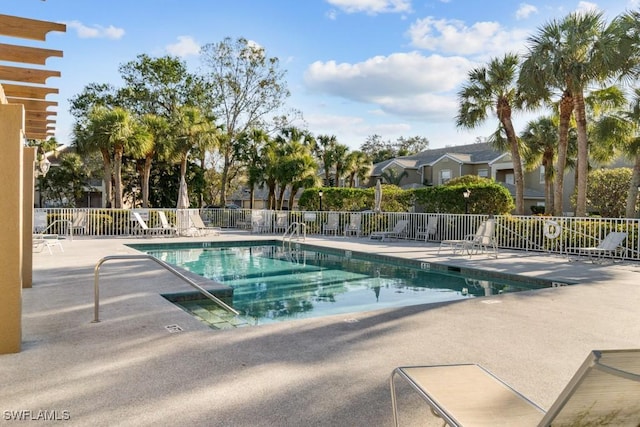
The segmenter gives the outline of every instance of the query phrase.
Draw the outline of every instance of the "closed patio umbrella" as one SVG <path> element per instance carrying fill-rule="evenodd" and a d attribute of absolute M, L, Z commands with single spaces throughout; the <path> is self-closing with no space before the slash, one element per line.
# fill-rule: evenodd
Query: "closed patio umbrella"
<path fill-rule="evenodd" d="M 381 185 L 381 181 L 382 180 L 378 179 L 376 184 L 375 191 L 374 195 L 375 195 L 374 211 L 377 212 L 381 212 L 382 189 Z"/>
<path fill-rule="evenodd" d="M 188 191 L 186 182 L 182 176 L 180 183 L 177 204 L 177 223 L 178 233 L 182 235 L 187 235 L 190 228 L 189 212 L 184 210 L 189 209 L 190 205 L 188 195 Z"/>

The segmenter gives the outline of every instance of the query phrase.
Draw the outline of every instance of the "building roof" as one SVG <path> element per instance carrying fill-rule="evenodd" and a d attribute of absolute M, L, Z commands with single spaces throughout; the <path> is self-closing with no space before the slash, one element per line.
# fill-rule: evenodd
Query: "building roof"
<path fill-rule="evenodd" d="M 412 155 L 387 160 L 373 165 L 371 176 L 380 176 L 386 167 L 392 162 L 403 165 L 407 165 L 406 168 L 419 168 L 425 165 L 431 165 L 444 156 L 447 155 L 464 163 L 470 164 L 487 163 L 503 155 L 504 153 L 492 147 L 487 143 L 476 143 L 466 145 L 446 147 L 437 149 L 428 149 Z"/>

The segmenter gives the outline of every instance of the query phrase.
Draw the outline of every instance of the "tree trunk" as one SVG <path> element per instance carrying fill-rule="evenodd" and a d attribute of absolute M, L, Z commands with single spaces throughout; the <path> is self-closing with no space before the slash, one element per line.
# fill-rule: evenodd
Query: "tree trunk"
<path fill-rule="evenodd" d="M 637 202 L 638 194 L 638 187 L 640 184 L 640 152 L 635 157 L 635 161 L 632 173 L 632 177 L 627 197 L 626 204 L 626 217 L 629 218 L 640 217 L 640 211 L 636 211 Z"/>
<path fill-rule="evenodd" d="M 586 208 L 587 202 L 587 180 L 589 153 L 588 146 L 587 123 L 584 99 L 582 92 L 577 92 L 574 99 L 575 105 L 574 110 L 577 128 L 577 143 L 578 147 L 577 166 L 577 182 L 576 217 L 583 217 L 587 215 Z"/>
<path fill-rule="evenodd" d="M 153 156 L 146 156 L 144 161 L 144 165 L 142 175 L 142 199 L 143 197 L 142 204 L 142 208 L 148 208 L 149 190 L 150 173 L 151 171 Z"/>
<path fill-rule="evenodd" d="M 509 108 L 505 106 L 502 110 L 501 121 L 506 133 L 507 139 L 510 143 L 512 160 L 513 165 L 516 191 L 516 215 L 524 215 L 524 184 L 522 162 L 520 154 L 518 139 L 514 129 Z"/>
<path fill-rule="evenodd" d="M 116 147 L 114 151 L 114 180 L 115 184 L 114 193 L 114 207 L 120 209 L 123 207 L 122 192 L 122 177 L 121 173 L 122 167 L 122 160 L 123 152 L 121 148 Z"/>
<path fill-rule="evenodd" d="M 563 216 L 563 193 L 564 179 L 567 155 L 568 143 L 568 134 L 570 121 L 573 108 L 573 99 L 570 91 L 565 91 L 560 102 L 559 126 L 558 129 L 558 153 L 556 167 L 556 171 L 554 183 L 554 205 L 553 214 L 556 216 Z"/>
<path fill-rule="evenodd" d="M 112 179 L 112 172 L 111 159 L 108 150 L 100 150 L 103 158 L 103 179 L 105 190 L 106 207 L 109 208 L 113 206 L 113 202 Z"/>

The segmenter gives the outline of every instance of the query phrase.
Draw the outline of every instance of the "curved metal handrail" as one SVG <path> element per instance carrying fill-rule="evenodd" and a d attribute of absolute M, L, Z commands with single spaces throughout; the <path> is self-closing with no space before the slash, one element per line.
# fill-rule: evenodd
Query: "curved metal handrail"
<path fill-rule="evenodd" d="M 159 259 L 151 255 L 112 255 L 101 258 L 96 265 L 94 269 L 94 319 L 91 323 L 96 323 L 100 322 L 99 317 L 99 269 L 104 262 L 111 260 L 137 259 L 144 260 L 150 260 L 155 262 L 178 277 L 224 309 L 236 315 L 240 314 L 238 311 L 231 307 L 199 285 L 181 273 L 170 265 Z"/>

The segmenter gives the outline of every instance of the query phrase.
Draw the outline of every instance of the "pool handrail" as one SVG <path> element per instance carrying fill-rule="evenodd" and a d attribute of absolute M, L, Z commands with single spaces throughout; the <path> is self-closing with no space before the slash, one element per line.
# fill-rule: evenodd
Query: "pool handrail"
<path fill-rule="evenodd" d="M 150 260 L 155 262 L 184 281 L 225 310 L 235 315 L 239 315 L 239 312 L 225 303 L 189 278 L 184 275 L 167 263 L 151 255 L 145 254 L 139 255 L 112 255 L 101 258 L 96 265 L 94 269 L 94 318 L 92 323 L 96 323 L 100 322 L 99 317 L 99 270 L 102 264 L 111 260 L 123 260 L 127 259 L 134 260 Z"/>

